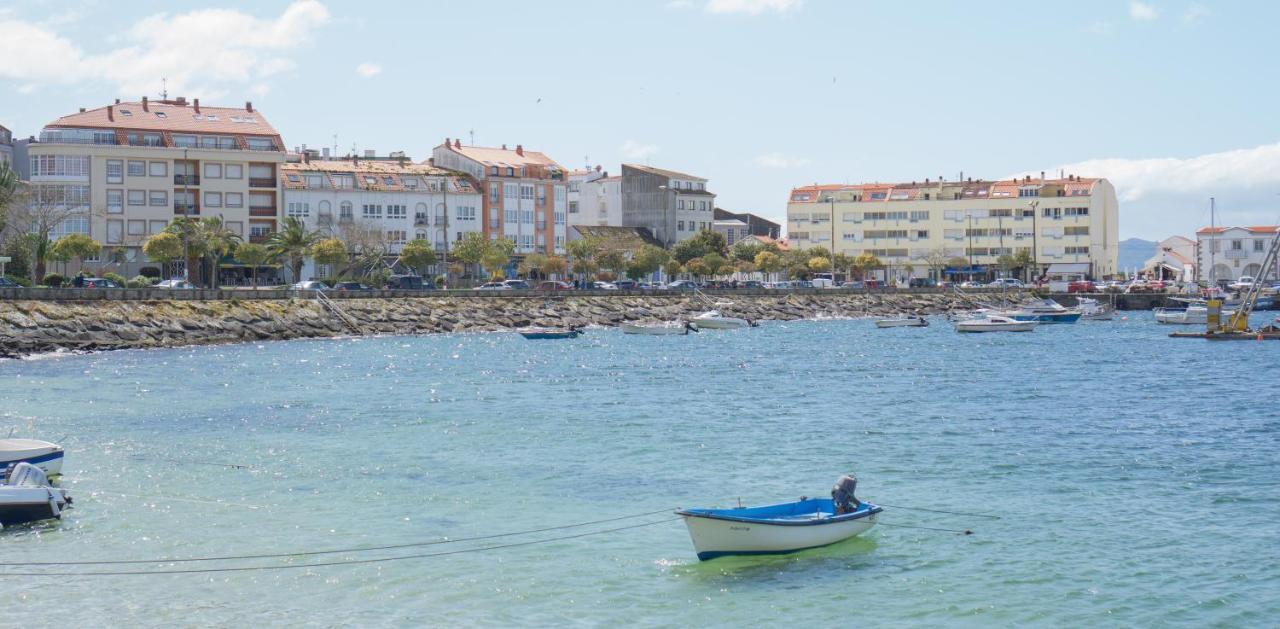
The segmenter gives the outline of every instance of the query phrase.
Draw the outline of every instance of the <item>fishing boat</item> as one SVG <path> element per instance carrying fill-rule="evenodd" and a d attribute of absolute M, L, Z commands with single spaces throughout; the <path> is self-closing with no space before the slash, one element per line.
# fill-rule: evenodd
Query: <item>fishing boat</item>
<path fill-rule="evenodd" d="M 720 509 L 701 508 L 677 510 L 676 514 L 683 517 L 699 560 L 706 560 L 732 555 L 783 554 L 830 545 L 863 533 L 873 527 L 882 508 L 874 504 L 858 501 L 851 493 L 856 481 L 850 477 L 842 477 L 833 491 L 833 498 L 802 498 L 797 501 L 763 506 Z"/>
<path fill-rule="evenodd" d="M 9 467 L 6 481 L 0 485 L 0 526 L 9 526 L 42 520 L 60 518 L 63 511 L 70 506 L 72 501 L 64 489 L 53 487 L 44 472 L 38 467 L 29 463 L 21 462 Z"/>
<path fill-rule="evenodd" d="M 654 335 L 687 335 L 691 329 L 691 325 L 683 321 L 674 321 L 670 322 L 644 323 L 625 323 L 620 326 L 623 334 Z"/>
<path fill-rule="evenodd" d="M 1000 311 L 999 314 L 1019 321 L 1031 321 L 1041 323 L 1068 324 L 1077 322 L 1081 318 L 1082 312 L 1077 309 L 1068 309 L 1050 298 L 1041 300 L 1030 300 L 1022 303 L 1013 309 Z"/>
<path fill-rule="evenodd" d="M 698 315 L 691 320 L 691 323 L 699 329 L 736 329 L 750 327 L 754 325 L 750 320 L 743 318 L 724 316 L 719 310 L 711 310 Z"/>
<path fill-rule="evenodd" d="M 56 476 L 61 474 L 61 469 L 64 457 L 64 451 L 62 447 L 56 444 L 42 440 L 9 438 L 0 440 L 0 479 L 3 479 L 3 471 L 8 469 L 12 465 L 23 462 L 32 464 L 40 469 L 48 476 Z"/>
<path fill-rule="evenodd" d="M 1208 318 L 1208 306 L 1205 300 L 1196 299 L 1172 298 L 1176 301 L 1183 302 L 1187 306 L 1180 308 L 1169 308 L 1161 307 L 1153 310 L 1156 322 L 1164 324 L 1183 325 L 1206 325 Z M 1224 319 L 1233 315 L 1235 311 L 1223 308 L 1220 316 Z"/>
<path fill-rule="evenodd" d="M 580 330 L 576 328 L 525 327 L 517 330 L 525 339 L 538 340 L 563 339 L 576 338 L 581 334 Z"/>
<path fill-rule="evenodd" d="M 1032 332 L 1038 324 L 1036 321 L 1021 321 L 1005 316 L 993 314 L 988 314 L 984 317 L 979 317 L 955 322 L 955 328 L 957 332 L 973 333 L 992 332 Z"/>
<path fill-rule="evenodd" d="M 1109 321 L 1113 319 L 1114 311 L 1110 308 L 1101 304 L 1095 299 L 1084 297 L 1078 297 L 1077 309 L 1081 312 L 1080 320 L 1095 321 Z"/>
<path fill-rule="evenodd" d="M 919 316 L 914 317 L 904 317 L 876 320 L 875 325 L 879 328 L 912 327 L 926 327 L 929 325 L 927 320 Z"/>

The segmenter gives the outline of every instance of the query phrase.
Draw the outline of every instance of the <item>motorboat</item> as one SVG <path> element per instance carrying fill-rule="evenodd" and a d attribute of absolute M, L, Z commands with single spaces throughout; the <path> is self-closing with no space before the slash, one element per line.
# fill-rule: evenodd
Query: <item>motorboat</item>
<path fill-rule="evenodd" d="M 566 339 L 577 338 L 581 333 L 580 329 L 574 328 L 525 327 L 517 330 L 524 338 L 534 340 Z"/>
<path fill-rule="evenodd" d="M 847 502 L 836 497 L 831 498 L 802 498 L 797 501 L 763 506 L 720 509 L 710 508 L 681 509 L 675 512 L 684 519 L 699 560 L 708 560 L 723 556 L 783 554 L 830 545 L 864 533 L 875 525 L 882 507 L 852 498 Z"/>
<path fill-rule="evenodd" d="M 1206 325 L 1208 320 L 1208 306 L 1197 301 L 1188 301 L 1186 308 L 1167 308 L 1161 307 L 1153 310 L 1156 322 L 1163 324 L 1184 325 Z M 1233 315 L 1235 311 L 1223 309 L 1220 316 L 1224 319 Z"/>
<path fill-rule="evenodd" d="M 1007 316 L 992 314 L 988 314 L 984 317 L 979 317 L 955 322 L 955 328 L 957 332 L 975 333 L 988 332 L 1032 332 L 1039 323 L 1035 321 L 1020 321 Z"/>
<path fill-rule="evenodd" d="M 897 318 L 876 320 L 875 325 L 879 328 L 912 327 L 926 327 L 929 325 L 927 320 L 923 317 L 917 316 L 915 317 L 903 317 Z"/>
<path fill-rule="evenodd" d="M 620 326 L 623 334 L 654 335 L 687 335 L 690 331 L 692 327 L 688 322 L 680 321 L 672 321 L 670 322 L 642 323 L 625 323 Z"/>
<path fill-rule="evenodd" d="M 1084 297 L 1078 297 L 1076 307 L 1081 313 L 1080 320 L 1093 321 L 1109 321 L 1113 319 L 1114 311 L 1110 308 L 1099 303 L 1096 299 Z"/>
<path fill-rule="evenodd" d="M 9 467 L 6 481 L 0 485 L 0 526 L 8 526 L 49 519 L 60 519 L 63 511 L 71 506 L 71 498 L 64 489 L 53 487 L 44 472 L 37 466 L 25 462 L 21 462 Z"/>
<path fill-rule="evenodd" d="M 8 469 L 13 464 L 24 462 L 34 465 L 50 477 L 60 475 L 64 456 L 64 449 L 56 443 L 33 439 L 6 438 L 0 440 L 0 480 L 4 479 L 3 471 Z"/>
<path fill-rule="evenodd" d="M 1032 321 L 1042 323 L 1075 323 L 1081 318 L 1082 312 L 1077 309 L 1068 309 L 1050 298 L 1041 300 L 1032 300 L 1021 303 L 1016 308 L 999 311 L 1001 315 L 1020 321 Z"/>
<path fill-rule="evenodd" d="M 736 329 L 750 327 L 754 325 L 752 321 L 743 318 L 724 316 L 719 310 L 710 310 L 692 318 L 691 323 L 699 329 Z"/>

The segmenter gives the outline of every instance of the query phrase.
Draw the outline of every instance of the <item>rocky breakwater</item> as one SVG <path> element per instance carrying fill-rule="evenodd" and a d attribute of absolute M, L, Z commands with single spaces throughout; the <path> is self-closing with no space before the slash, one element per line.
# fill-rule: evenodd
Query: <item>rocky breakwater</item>
<path fill-rule="evenodd" d="M 849 293 L 833 291 L 802 294 L 740 294 L 707 296 L 684 294 L 639 295 L 469 296 L 350 298 L 332 300 L 336 310 L 313 299 L 145 300 L 50 301 L 42 300 L 0 300 L 0 358 L 62 350 L 86 351 L 311 338 L 358 334 L 414 334 L 512 329 L 524 326 L 614 326 L 627 321 L 684 319 L 713 308 L 727 315 L 762 321 L 893 315 L 901 313 L 939 314 L 972 309 L 979 305 L 973 297 L 946 293 Z"/>

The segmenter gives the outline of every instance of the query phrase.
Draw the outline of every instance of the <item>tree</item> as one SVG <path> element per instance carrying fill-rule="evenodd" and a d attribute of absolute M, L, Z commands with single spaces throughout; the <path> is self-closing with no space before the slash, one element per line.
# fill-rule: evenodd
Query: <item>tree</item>
<path fill-rule="evenodd" d="M 542 266 L 541 270 L 547 276 L 564 276 L 568 267 L 568 263 L 565 258 L 557 256 L 548 256 Z"/>
<path fill-rule="evenodd" d="M 200 229 L 205 246 L 204 255 L 209 261 L 209 270 L 206 276 L 209 288 L 217 288 L 218 272 L 218 263 L 221 258 L 234 250 L 241 240 L 240 236 L 226 227 L 221 217 L 212 216 L 202 218 L 200 222 Z"/>
<path fill-rule="evenodd" d="M 255 243 L 243 243 L 237 247 L 235 254 L 236 258 L 241 262 L 251 267 L 252 271 L 252 284 L 255 289 L 258 287 L 258 272 L 260 267 L 269 263 L 275 256 L 263 245 Z"/>
<path fill-rule="evenodd" d="M 686 272 L 685 267 L 679 262 L 673 258 L 667 261 L 663 267 L 664 271 L 669 278 L 673 278 L 681 274 Z"/>
<path fill-rule="evenodd" d="M 944 249 L 938 248 L 927 251 L 923 259 L 926 265 L 929 267 L 936 279 L 942 280 L 943 271 L 947 265 L 948 257 Z"/>
<path fill-rule="evenodd" d="M 317 241 L 311 246 L 311 254 L 316 264 L 335 266 L 333 275 L 338 278 L 346 272 L 345 266 L 349 261 L 349 255 L 346 243 L 337 238 L 325 238 Z M 338 268 L 340 264 L 345 268 Z"/>
<path fill-rule="evenodd" d="M 402 249 L 399 260 L 403 264 L 421 274 L 430 266 L 436 263 L 437 259 L 434 249 L 429 242 L 424 239 L 418 238 L 407 243 Z"/>
<path fill-rule="evenodd" d="M 685 271 L 700 277 L 705 275 L 710 272 L 702 258 L 693 258 L 683 263 L 683 266 Z"/>
<path fill-rule="evenodd" d="M 84 258 L 95 256 L 101 251 L 102 245 L 85 234 L 73 233 L 58 239 L 51 249 L 58 260 L 63 261 L 76 260 L 78 265 L 82 265 Z"/>
<path fill-rule="evenodd" d="M 182 258 L 183 245 L 181 240 L 175 233 L 165 231 L 153 235 L 147 238 L 142 247 L 144 252 L 150 260 L 157 262 L 163 267 L 168 267 L 173 261 Z"/>
<path fill-rule="evenodd" d="M 205 232 L 200 228 L 199 219 L 185 216 L 181 216 L 173 219 L 165 229 L 180 239 L 182 253 L 179 257 L 185 256 L 184 262 L 188 277 L 192 268 L 198 268 L 197 262 L 204 254 L 206 245 L 204 239 Z M 198 272 L 194 279 L 198 284 L 200 280 Z"/>
<path fill-rule="evenodd" d="M 754 261 L 757 255 L 765 250 L 764 244 L 753 238 L 738 241 L 732 249 L 731 253 L 733 259 L 743 261 Z"/>
<path fill-rule="evenodd" d="M 57 184 L 36 184 L 20 192 L 5 193 L 11 195 L 5 210 L 5 224 L 17 233 L 35 236 L 24 241 L 32 248 L 30 258 L 35 264 L 34 280 L 38 284 L 43 279 L 53 244 L 51 234 L 71 218 L 87 218 L 89 214 L 85 200 L 79 197 L 75 187 Z"/>
<path fill-rule="evenodd" d="M 456 242 L 451 250 L 453 258 L 467 265 L 479 265 L 490 246 L 489 240 L 482 233 L 470 232 L 465 235 L 461 241 Z"/>
<path fill-rule="evenodd" d="M 854 266 L 854 262 L 855 258 L 846 254 L 840 253 L 836 253 L 832 261 L 832 271 L 843 271 L 850 274 Z"/>
<path fill-rule="evenodd" d="M 596 260 L 600 269 L 610 271 L 616 274 L 624 269 L 627 263 L 626 252 L 621 249 L 612 248 L 602 250 L 596 254 Z"/>
<path fill-rule="evenodd" d="M 1035 261 L 1029 249 L 1020 249 L 1013 255 L 1013 268 L 1019 269 L 1019 274 L 1023 276 L 1023 279 L 1026 279 L 1026 270 L 1034 266 Z"/>
<path fill-rule="evenodd" d="M 286 217 L 282 230 L 272 233 L 267 242 L 267 248 L 275 256 L 287 259 L 294 281 L 301 281 L 302 266 L 313 245 L 318 238 L 318 233 L 313 231 L 307 231 L 304 223 L 296 217 Z"/>
<path fill-rule="evenodd" d="M 670 260 L 670 255 L 665 249 L 652 245 L 646 244 L 633 256 L 631 261 L 627 264 L 626 273 L 631 279 L 638 280 L 655 272 Z"/>
<path fill-rule="evenodd" d="M 362 221 L 340 225 L 340 238 L 347 252 L 346 266 L 336 274 L 347 275 L 354 269 L 359 269 L 357 276 L 366 278 L 373 282 L 373 273 L 386 267 L 386 259 L 390 252 L 391 245 L 382 226 L 374 221 Z"/>
<path fill-rule="evenodd" d="M 770 274 L 778 272 L 782 268 L 783 260 L 778 254 L 770 251 L 762 251 L 754 258 L 754 264 L 759 271 L 766 274 Z"/>
<path fill-rule="evenodd" d="M 566 244 L 566 251 L 572 266 L 573 272 L 588 275 L 596 270 L 595 256 L 602 247 L 602 240 L 595 236 L 589 236 L 584 238 L 571 241 Z"/>
<path fill-rule="evenodd" d="M 1017 265 L 1013 255 L 1003 254 L 998 257 L 996 263 L 1001 270 L 1001 277 L 1007 277 L 1010 275 L 1010 271 Z"/>
<path fill-rule="evenodd" d="M 705 267 L 707 273 L 713 276 L 719 275 L 730 268 L 729 262 L 722 256 L 716 253 L 709 253 L 701 258 L 702 263 Z"/>
<path fill-rule="evenodd" d="M 509 255 L 496 248 L 489 248 L 482 256 L 480 262 L 481 266 L 489 273 L 491 277 L 498 278 L 502 278 L 502 270 L 509 261 Z"/>
<path fill-rule="evenodd" d="M 806 259 L 810 259 L 816 257 L 821 257 L 830 259 L 832 255 L 830 251 L 826 248 L 821 246 L 814 246 L 804 251 Z"/>
<path fill-rule="evenodd" d="M 831 270 L 831 259 L 824 257 L 812 257 L 807 261 L 807 266 L 810 271 L 817 273 L 824 273 Z"/>
<path fill-rule="evenodd" d="M 672 256 L 683 264 L 692 259 L 714 253 L 723 257 L 728 255 L 727 245 L 724 235 L 708 230 L 703 230 L 691 237 L 672 246 Z"/>
<path fill-rule="evenodd" d="M 875 255 L 865 252 L 855 257 L 854 266 L 858 272 L 860 278 L 865 278 L 866 271 L 882 267 L 882 262 Z"/>
<path fill-rule="evenodd" d="M 20 193 L 19 180 L 16 172 L 11 169 L 8 162 L 2 162 L 0 166 L 0 239 L 3 238 L 8 223 L 7 219 L 9 208 L 18 201 Z"/>
<path fill-rule="evenodd" d="M 518 273 L 526 276 L 535 275 L 541 273 L 548 257 L 543 254 L 537 253 L 529 253 L 520 263 L 517 269 Z"/>

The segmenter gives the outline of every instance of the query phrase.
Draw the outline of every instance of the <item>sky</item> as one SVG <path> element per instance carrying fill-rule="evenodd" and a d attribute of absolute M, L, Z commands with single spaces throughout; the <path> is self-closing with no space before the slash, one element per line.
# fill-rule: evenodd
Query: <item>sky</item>
<path fill-rule="evenodd" d="M 10 0 L 0 6 L 0 123 L 24 138 L 63 114 L 161 92 L 164 78 L 170 96 L 200 97 L 205 104 L 239 106 L 250 99 L 291 146 L 400 150 L 421 161 L 447 136 L 489 146 L 522 144 L 572 168 L 598 164 L 615 173 L 622 163 L 644 163 L 707 177 L 721 208 L 758 213 L 783 223 L 788 192 L 795 185 L 960 177 L 993 178 L 1044 171 L 1110 178 L 1120 195 L 1120 237 L 1164 238 L 1209 224 L 1209 197 L 1216 197 L 1219 224 L 1255 225 L 1280 223 L 1280 92 L 1271 62 L 1280 56 L 1280 2 L 1153 0 L 992 1 L 706 0 L 399 2 L 328 0 L 190 1 Z"/>

